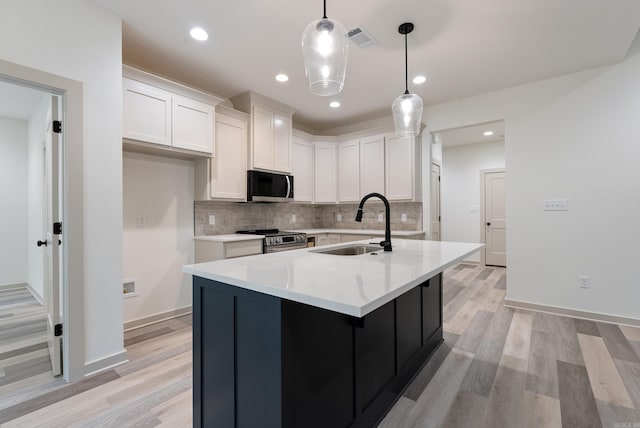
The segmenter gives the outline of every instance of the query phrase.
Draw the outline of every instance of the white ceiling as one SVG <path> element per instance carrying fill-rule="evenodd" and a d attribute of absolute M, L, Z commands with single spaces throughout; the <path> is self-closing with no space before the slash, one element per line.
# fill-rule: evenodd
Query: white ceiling
<path fill-rule="evenodd" d="M 435 134 L 441 143 L 443 148 L 491 141 L 504 140 L 504 121 L 495 121 L 486 123 L 440 131 Z M 488 136 L 482 135 L 487 131 L 493 131 L 492 135 Z"/>
<path fill-rule="evenodd" d="M 406 21 L 414 22 L 415 30 L 409 37 L 409 77 L 425 72 L 429 80 L 421 86 L 410 84 L 410 90 L 421 96 L 427 105 L 495 90 L 549 77 L 622 61 L 640 26 L 640 0 L 373 0 L 327 1 L 327 17 L 340 21 L 349 30 L 362 26 L 377 40 L 377 45 L 363 50 L 351 43 L 345 87 L 342 93 L 329 99 L 312 95 L 307 88 L 300 48 L 300 36 L 308 23 L 322 17 L 322 2 L 318 0 L 244 0 L 240 1 L 222 0 L 91 0 L 123 18 L 123 58 L 125 62 L 229 98 L 250 89 L 298 109 L 293 121 L 320 131 L 362 120 L 389 115 L 392 100 L 404 92 L 404 39 L 397 31 L 398 25 Z M 188 36 L 189 29 L 196 25 L 205 28 L 211 36 L 207 42 L 197 42 Z M 273 77 L 282 71 L 291 77 L 287 84 L 277 83 Z M 342 107 L 332 110 L 328 105 L 332 99 L 341 100 Z"/>
<path fill-rule="evenodd" d="M 41 100 L 45 92 L 29 88 L 0 80 L 0 117 L 4 117 L 23 120 L 29 120 Z"/>

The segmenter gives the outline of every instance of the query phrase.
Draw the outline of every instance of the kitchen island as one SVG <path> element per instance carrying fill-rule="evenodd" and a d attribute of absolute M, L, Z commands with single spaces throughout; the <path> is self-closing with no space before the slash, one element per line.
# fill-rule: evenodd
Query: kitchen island
<path fill-rule="evenodd" d="M 194 426 L 239 427 L 324 427 L 375 426 L 395 402 L 404 389 L 442 341 L 442 271 L 480 249 L 482 244 L 405 240 L 395 239 L 393 252 L 378 251 L 352 256 L 339 256 L 318 252 L 328 249 L 350 246 L 354 243 L 246 257 L 187 266 L 182 270 L 193 275 L 194 375 Z"/>

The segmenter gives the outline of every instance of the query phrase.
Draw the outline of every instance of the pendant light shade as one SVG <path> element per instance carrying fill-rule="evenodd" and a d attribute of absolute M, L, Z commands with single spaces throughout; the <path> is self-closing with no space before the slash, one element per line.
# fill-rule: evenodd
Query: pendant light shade
<path fill-rule="evenodd" d="M 398 29 L 399 33 L 405 35 L 405 93 L 395 99 L 392 105 L 392 112 L 394 123 L 395 131 L 397 135 L 406 136 L 416 136 L 420 131 L 420 127 L 422 119 L 423 107 L 422 99 L 417 94 L 410 94 L 408 90 L 408 70 L 407 47 L 407 35 L 412 31 L 414 27 L 412 23 L 403 23 Z"/>
<path fill-rule="evenodd" d="M 306 74 L 309 84 L 309 89 L 314 95 L 329 96 L 337 94 L 342 91 L 345 78 L 349 43 L 347 32 L 344 26 L 337 21 L 328 19 L 326 15 L 326 0 L 323 3 L 325 12 L 323 18 L 313 22 L 308 25 L 302 35 L 302 51 Z"/>

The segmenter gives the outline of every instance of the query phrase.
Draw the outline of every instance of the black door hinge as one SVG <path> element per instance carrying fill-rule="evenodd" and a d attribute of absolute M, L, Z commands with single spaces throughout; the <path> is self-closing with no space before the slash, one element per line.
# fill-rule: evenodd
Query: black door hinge
<path fill-rule="evenodd" d="M 438 180 L 440 183 L 441 179 L 441 176 L 438 176 Z"/>
<path fill-rule="evenodd" d="M 441 221 L 441 216 L 439 216 L 438 219 L 438 221 Z"/>
<path fill-rule="evenodd" d="M 53 234 L 60 235 L 62 234 L 62 223 L 60 222 L 54 222 L 53 225 Z"/>
<path fill-rule="evenodd" d="M 53 123 L 53 132 L 56 133 L 61 133 L 62 131 L 62 122 L 58 120 L 54 120 Z"/>
<path fill-rule="evenodd" d="M 54 336 L 57 337 L 62 336 L 63 329 L 62 328 L 62 324 L 56 324 L 54 327 Z"/>

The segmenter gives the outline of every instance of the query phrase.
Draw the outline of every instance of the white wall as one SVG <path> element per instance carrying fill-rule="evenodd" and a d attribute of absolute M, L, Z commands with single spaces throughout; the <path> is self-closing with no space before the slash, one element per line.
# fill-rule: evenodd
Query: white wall
<path fill-rule="evenodd" d="M 83 212 L 84 216 L 84 302 L 77 302 L 84 305 L 84 360 L 89 372 L 124 358 L 122 323 L 123 315 L 121 291 L 122 270 L 122 173 L 121 134 L 122 126 L 121 47 L 121 19 L 84 0 L 66 0 L 62 3 L 45 0 L 16 1 L 0 0 L 1 9 L 12 12 L 0 14 L 0 25 L 3 35 L 11 43 L 0 43 L 0 58 L 15 63 L 83 82 L 84 168 Z"/>
<path fill-rule="evenodd" d="M 441 222 L 442 240 L 461 242 L 481 242 L 480 223 L 480 169 L 505 168 L 505 153 L 503 141 L 487 142 L 449 147 L 444 148 L 442 152 L 441 187 Z M 480 257 L 477 252 L 468 260 L 479 261 Z"/>
<path fill-rule="evenodd" d="M 0 194 L 2 198 L 2 207 L 0 211 L 0 225 L 2 225 L 2 245 L 0 245 L 0 285 L 26 283 L 28 278 L 27 251 L 27 218 L 25 214 L 27 210 L 27 125 L 26 121 L 7 118 L 0 118 Z"/>
<path fill-rule="evenodd" d="M 508 277 L 507 298 L 511 300 L 632 318 L 640 321 L 640 294 L 637 277 L 640 208 L 638 162 L 640 158 L 640 78 L 640 38 L 637 37 L 626 60 L 618 65 L 589 70 L 452 102 L 427 107 L 426 116 L 430 132 L 505 118 L 505 152 L 509 175 L 507 185 L 507 269 Z M 543 212 L 542 200 L 565 197 L 569 202 L 569 212 Z M 589 275 L 593 286 L 587 290 L 578 288 L 578 275 Z"/>
<path fill-rule="evenodd" d="M 181 272 L 182 265 L 194 263 L 194 246 L 193 242 L 194 226 L 194 165 L 192 161 L 125 152 L 123 164 L 124 191 L 123 196 L 124 221 L 123 240 L 124 262 L 124 278 L 135 278 L 137 297 L 124 299 L 124 318 L 126 322 L 190 306 L 192 301 L 191 276 Z M 145 227 L 138 227 L 138 217 L 145 217 Z"/>
<path fill-rule="evenodd" d="M 43 223 L 44 185 L 43 181 L 44 167 L 44 157 L 43 144 L 45 136 L 47 115 L 51 102 L 51 95 L 45 94 L 28 121 L 28 165 L 27 169 L 28 207 L 27 211 L 28 225 L 28 242 L 33 245 L 28 245 L 28 281 L 34 291 L 38 293 L 40 297 L 44 297 L 43 282 L 43 253 L 42 249 L 32 244 L 45 237 Z"/>

